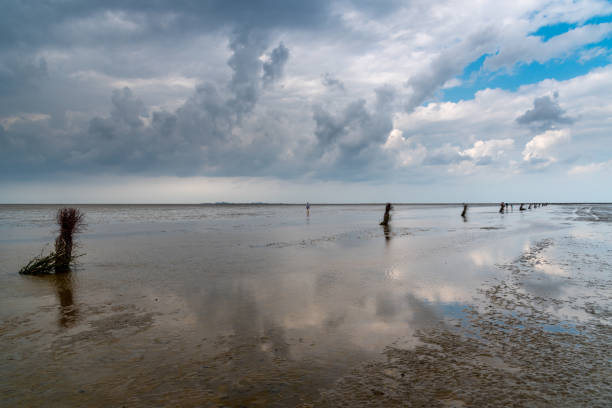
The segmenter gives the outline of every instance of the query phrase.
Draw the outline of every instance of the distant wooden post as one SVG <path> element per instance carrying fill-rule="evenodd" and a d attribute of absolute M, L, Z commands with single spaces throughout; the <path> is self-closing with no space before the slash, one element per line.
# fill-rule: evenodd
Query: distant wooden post
<path fill-rule="evenodd" d="M 391 203 L 387 203 L 385 209 L 384 217 L 382 222 L 379 224 L 386 227 L 389 223 L 390 221 L 390 212 L 392 208 Z"/>

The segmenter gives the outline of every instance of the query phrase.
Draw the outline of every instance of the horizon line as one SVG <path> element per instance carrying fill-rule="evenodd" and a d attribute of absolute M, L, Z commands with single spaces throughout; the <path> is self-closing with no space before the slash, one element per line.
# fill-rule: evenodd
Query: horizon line
<path fill-rule="evenodd" d="M 182 206 L 195 206 L 250 205 L 285 205 L 290 206 L 301 205 L 305 205 L 307 201 L 301 202 L 228 202 L 221 201 L 217 202 L 185 203 L 142 202 L 106 203 L 102 202 L 98 203 L 69 203 L 0 203 L 1 206 L 18 205 L 40 205 L 59 206 L 104 205 L 162 205 L 169 206 L 173 205 Z M 471 202 L 467 201 L 461 202 L 401 202 L 385 201 L 383 202 L 309 202 L 312 205 L 383 205 L 390 203 L 394 205 L 462 205 L 466 204 L 471 205 L 498 205 L 502 202 Z M 573 202 L 565 202 L 515 201 L 505 203 L 514 205 L 527 204 L 569 205 L 576 204 L 612 204 L 612 202 L 597 201 L 591 202 L 583 202 L 579 201 Z"/>

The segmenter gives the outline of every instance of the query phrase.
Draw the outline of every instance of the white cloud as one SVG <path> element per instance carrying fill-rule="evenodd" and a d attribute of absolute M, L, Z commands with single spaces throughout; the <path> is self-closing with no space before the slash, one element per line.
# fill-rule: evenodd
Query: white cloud
<path fill-rule="evenodd" d="M 390 133 L 387 140 L 383 146 L 383 149 L 388 151 L 396 155 L 398 162 L 401 166 L 414 166 L 422 163 L 427 153 L 427 149 L 423 146 L 419 144 L 415 144 L 412 140 L 404 138 L 401 131 L 397 129 L 393 129 Z"/>
<path fill-rule="evenodd" d="M 553 147 L 563 142 L 569 141 L 570 137 L 570 132 L 566 128 L 561 130 L 549 130 L 536 136 L 527 143 L 522 153 L 523 160 L 527 162 L 533 162 L 534 164 L 547 165 L 556 160 L 551 151 Z"/>
<path fill-rule="evenodd" d="M 608 95 L 612 80 L 612 65 L 593 70 L 587 74 L 563 81 L 547 80 L 521 87 L 515 91 L 496 89 L 487 89 L 477 92 L 474 98 L 455 102 L 432 102 L 409 113 L 395 114 L 394 127 L 403 132 L 403 137 L 425 147 L 428 153 L 427 163 L 431 162 L 430 158 L 436 156 L 438 165 L 452 165 L 454 170 L 460 170 L 465 173 L 477 171 L 468 164 L 457 165 L 456 156 L 475 160 L 488 154 L 497 157 L 496 163 L 484 166 L 488 173 L 493 174 L 496 166 L 505 174 L 525 172 L 535 168 L 542 169 L 555 161 L 562 166 L 564 161 L 575 160 L 576 156 L 590 157 L 597 161 L 606 161 L 611 156 L 606 157 L 604 152 L 609 151 L 609 119 L 612 115 L 612 100 Z M 546 133 L 533 134 L 534 129 L 517 124 L 516 119 L 532 108 L 535 98 L 555 94 L 559 95 L 557 101 L 567 115 L 575 119 L 571 126 L 571 145 L 563 142 L 569 139 L 570 133 L 567 128 Z M 587 169 L 578 168 L 574 173 L 597 168 L 593 165 Z M 491 140 L 506 140 L 502 145 Z M 497 155 L 492 152 L 504 152 Z"/>
<path fill-rule="evenodd" d="M 0 118 L 0 124 L 7 130 L 15 124 L 21 122 L 34 122 L 46 120 L 51 118 L 51 116 L 47 114 L 39 113 L 21 113 L 6 117 Z"/>
<path fill-rule="evenodd" d="M 461 154 L 469 157 L 475 160 L 479 160 L 485 158 L 498 158 L 504 154 L 504 151 L 507 151 L 513 147 L 514 141 L 511 139 L 494 139 L 490 140 L 477 140 L 472 148 L 464 150 Z"/>
<path fill-rule="evenodd" d="M 458 78 L 452 78 L 444 83 L 442 87 L 442 89 L 446 89 L 456 87 L 462 85 L 463 82 Z"/>
<path fill-rule="evenodd" d="M 608 56 L 610 51 L 605 48 L 601 47 L 595 47 L 585 50 L 581 51 L 580 54 L 579 62 L 584 64 L 590 60 L 591 60 L 600 56 Z"/>
<path fill-rule="evenodd" d="M 449 174 L 462 175 L 469 175 L 474 173 L 478 170 L 478 166 L 474 162 L 470 161 L 463 161 L 456 163 L 452 163 L 448 166 L 447 171 Z"/>
<path fill-rule="evenodd" d="M 571 168 L 568 172 L 569 175 L 578 175 L 589 174 L 608 170 L 612 170 L 612 160 L 608 160 L 610 161 L 592 163 L 584 165 L 577 165 Z"/>
<path fill-rule="evenodd" d="M 184 76 L 178 75 L 150 78 L 117 78 L 92 70 L 72 72 L 71 77 L 80 81 L 98 81 L 105 84 L 111 88 L 122 88 L 127 87 L 137 89 L 145 87 L 176 87 L 181 88 L 194 89 L 200 81 L 196 78 L 189 78 Z"/>
<path fill-rule="evenodd" d="M 541 38 L 533 36 L 525 36 L 525 32 L 517 32 L 511 28 L 502 35 L 509 37 L 503 39 L 499 48 L 499 52 L 485 61 L 484 67 L 491 70 L 496 70 L 503 67 L 512 68 L 512 66 L 518 62 L 528 62 L 536 61 L 542 63 L 554 58 L 563 57 L 585 45 L 597 42 L 602 40 L 608 36 L 612 30 L 612 23 L 606 23 L 595 25 L 588 25 L 576 28 L 567 32 L 554 37 L 546 41 L 542 41 Z"/>

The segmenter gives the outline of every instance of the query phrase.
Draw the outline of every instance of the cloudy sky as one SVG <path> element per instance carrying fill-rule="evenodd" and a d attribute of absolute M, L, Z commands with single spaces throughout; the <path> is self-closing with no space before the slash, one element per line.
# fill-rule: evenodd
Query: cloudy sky
<path fill-rule="evenodd" d="M 612 201 L 612 2 L 602 0 L 546 1 L 329 0 L 106 1 L 6 1 L 0 14 L 0 202 L 212 202 L 217 201 L 322 202 Z"/>

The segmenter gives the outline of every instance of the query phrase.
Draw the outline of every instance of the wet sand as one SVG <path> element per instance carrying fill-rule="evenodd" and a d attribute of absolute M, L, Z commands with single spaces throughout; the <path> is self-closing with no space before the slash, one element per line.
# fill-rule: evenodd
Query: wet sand
<path fill-rule="evenodd" d="M 523 212 L 497 213 L 497 206 L 470 208 L 466 222 L 460 216 L 461 206 L 395 206 L 390 229 L 378 226 L 384 206 L 313 206 L 309 218 L 301 206 L 81 206 L 88 218 L 89 229 L 80 237 L 81 264 L 68 276 L 28 277 L 17 275 L 18 268 L 54 238 L 53 206 L 0 206 L 0 406 L 503 406 L 605 406 L 612 397 L 611 339 L 612 206 L 550 206 Z"/>

